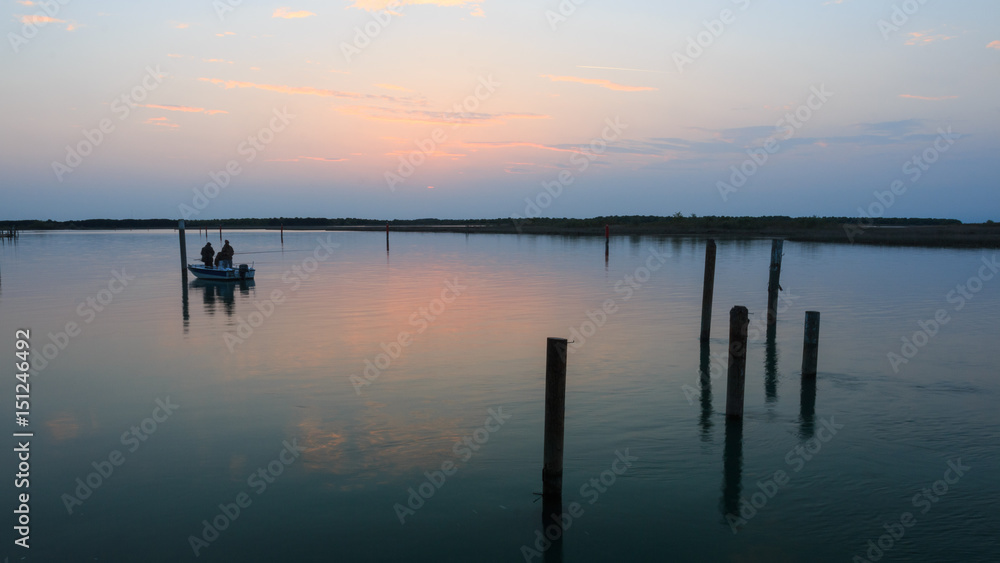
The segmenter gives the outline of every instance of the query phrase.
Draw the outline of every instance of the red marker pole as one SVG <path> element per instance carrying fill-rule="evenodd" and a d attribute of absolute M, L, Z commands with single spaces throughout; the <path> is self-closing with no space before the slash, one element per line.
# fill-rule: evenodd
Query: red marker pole
<path fill-rule="evenodd" d="M 606 240 L 609 239 L 610 233 L 610 226 L 606 224 L 605 227 L 605 232 Z"/>

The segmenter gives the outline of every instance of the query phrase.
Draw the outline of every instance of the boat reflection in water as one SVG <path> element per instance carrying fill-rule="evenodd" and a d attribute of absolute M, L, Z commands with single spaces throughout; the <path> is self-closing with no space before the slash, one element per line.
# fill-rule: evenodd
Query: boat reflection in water
<path fill-rule="evenodd" d="M 249 297 L 254 293 L 255 281 L 251 279 L 236 282 L 228 281 L 216 281 L 200 279 L 195 279 L 187 285 L 196 292 L 201 291 L 205 312 L 213 316 L 219 307 L 228 316 L 232 316 L 235 311 L 235 299 L 237 291 L 243 297 Z"/>

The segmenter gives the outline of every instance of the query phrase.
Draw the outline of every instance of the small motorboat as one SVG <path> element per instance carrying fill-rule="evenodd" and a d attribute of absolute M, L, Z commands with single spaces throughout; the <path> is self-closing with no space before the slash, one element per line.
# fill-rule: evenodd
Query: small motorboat
<path fill-rule="evenodd" d="M 213 268 L 200 265 L 188 264 L 186 268 L 197 278 L 206 280 L 221 281 L 238 281 L 253 280 L 255 271 L 252 265 L 243 264 L 239 264 L 237 268 Z"/>

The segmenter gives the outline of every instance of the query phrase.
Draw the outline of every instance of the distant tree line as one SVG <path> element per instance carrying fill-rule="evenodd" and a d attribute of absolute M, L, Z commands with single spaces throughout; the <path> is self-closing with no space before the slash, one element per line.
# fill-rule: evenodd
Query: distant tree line
<path fill-rule="evenodd" d="M 551 229 L 588 230 L 600 228 L 607 224 L 629 227 L 633 230 L 640 230 L 741 231 L 804 230 L 840 228 L 844 224 L 859 223 L 858 217 L 799 217 L 777 216 L 750 217 L 710 216 L 683 216 L 679 213 L 672 216 L 635 215 L 629 216 L 603 216 L 585 219 L 565 218 L 537 218 L 516 220 L 517 225 Z M 482 219 L 446 219 L 426 218 L 410 220 L 384 220 L 348 218 L 278 217 L 274 218 L 238 218 L 215 220 L 189 220 L 185 222 L 188 229 L 209 228 L 247 228 L 312 227 L 325 228 L 347 226 L 420 226 L 470 225 L 499 228 L 513 227 L 515 220 L 510 218 Z M 178 222 L 173 219 L 89 219 L 70 221 L 34 220 L 6 221 L 2 227 L 23 230 L 65 230 L 80 229 L 103 230 L 152 229 L 176 229 Z M 954 219 L 916 218 L 876 218 L 864 220 L 865 225 L 886 226 L 930 226 L 961 225 L 961 221 Z"/>

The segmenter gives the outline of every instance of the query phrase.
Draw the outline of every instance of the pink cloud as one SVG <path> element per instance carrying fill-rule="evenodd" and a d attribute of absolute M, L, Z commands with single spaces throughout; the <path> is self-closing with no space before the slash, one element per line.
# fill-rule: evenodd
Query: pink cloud
<path fill-rule="evenodd" d="M 272 18 L 295 19 L 312 17 L 316 15 L 315 13 L 303 10 L 294 12 L 288 7 L 278 7 L 272 15 Z"/>

